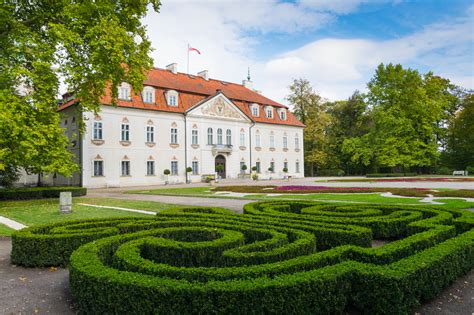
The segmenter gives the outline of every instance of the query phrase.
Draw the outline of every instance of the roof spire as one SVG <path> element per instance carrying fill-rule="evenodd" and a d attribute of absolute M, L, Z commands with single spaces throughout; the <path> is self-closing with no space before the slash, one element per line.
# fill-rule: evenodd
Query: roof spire
<path fill-rule="evenodd" d="M 247 80 L 250 81 L 251 81 L 250 72 L 250 67 L 248 67 L 248 71 Z"/>

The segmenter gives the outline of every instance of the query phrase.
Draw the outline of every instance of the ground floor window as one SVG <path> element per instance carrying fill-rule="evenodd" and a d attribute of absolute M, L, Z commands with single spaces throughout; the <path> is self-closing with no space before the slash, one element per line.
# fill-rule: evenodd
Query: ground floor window
<path fill-rule="evenodd" d="M 261 172 L 261 163 L 260 162 L 256 162 L 256 172 L 259 173 Z"/>
<path fill-rule="evenodd" d="M 275 172 L 275 162 L 270 162 L 270 164 L 269 171 L 273 173 Z"/>
<path fill-rule="evenodd" d="M 295 165 L 296 173 L 299 173 L 300 171 L 300 165 L 299 161 L 296 161 Z"/>
<path fill-rule="evenodd" d="M 178 175 L 178 162 L 176 161 L 171 161 L 171 175 Z"/>
<path fill-rule="evenodd" d="M 94 161 L 93 177 L 94 176 L 103 176 L 103 161 Z"/>
<path fill-rule="evenodd" d="M 287 170 L 288 172 L 288 162 L 285 161 L 284 164 L 283 168 Z"/>
<path fill-rule="evenodd" d="M 246 162 L 242 161 L 240 163 L 240 173 L 243 174 L 245 173 L 245 170 L 243 170 L 244 165 L 245 167 L 245 163 Z"/>
<path fill-rule="evenodd" d="M 148 176 L 152 176 L 155 175 L 155 162 L 153 161 L 147 161 L 147 174 Z"/>
<path fill-rule="evenodd" d="M 198 161 L 192 161 L 192 173 L 193 175 L 197 175 L 199 174 Z"/>
<path fill-rule="evenodd" d="M 130 176 L 130 161 L 122 161 L 121 164 L 121 172 L 122 176 Z"/>

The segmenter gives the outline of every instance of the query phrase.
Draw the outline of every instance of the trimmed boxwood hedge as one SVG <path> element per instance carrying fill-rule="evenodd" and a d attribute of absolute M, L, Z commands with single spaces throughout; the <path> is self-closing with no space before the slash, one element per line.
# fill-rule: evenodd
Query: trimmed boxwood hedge
<path fill-rule="evenodd" d="M 366 177 L 372 178 L 387 177 L 410 177 L 417 176 L 417 173 L 368 173 L 370 174 L 366 174 Z"/>
<path fill-rule="evenodd" d="M 30 228 L 14 233 L 12 259 L 14 263 L 30 266 L 70 265 L 70 288 L 81 314 L 115 314 L 122 313 L 145 314 L 184 314 L 205 313 L 228 314 L 321 314 L 340 313 L 349 305 L 365 313 L 383 313 L 406 314 L 423 301 L 434 297 L 445 287 L 474 266 L 474 213 L 456 210 L 447 210 L 421 206 L 343 205 L 308 202 L 275 201 L 248 204 L 244 208 L 244 215 L 237 215 L 220 208 L 190 208 L 166 210 L 149 219 L 119 219 L 74 221 Z M 375 238 L 390 239 L 389 244 L 373 249 L 370 244 Z"/>
<path fill-rule="evenodd" d="M 20 188 L 4 189 L 0 189 L 0 200 L 27 200 L 31 199 L 54 198 L 58 198 L 61 192 L 71 192 L 73 197 L 82 196 L 87 195 L 87 189 L 82 187 L 35 187 L 31 188 Z"/>

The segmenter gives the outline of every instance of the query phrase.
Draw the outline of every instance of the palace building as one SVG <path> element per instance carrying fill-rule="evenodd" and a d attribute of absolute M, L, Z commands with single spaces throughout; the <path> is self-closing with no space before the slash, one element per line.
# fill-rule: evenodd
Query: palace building
<path fill-rule="evenodd" d="M 91 112 L 78 113 L 76 100 L 71 97 L 60 104 L 61 123 L 72 142 L 71 148 L 82 170 L 71 179 L 55 176 L 52 180 L 54 184 L 81 185 L 85 187 L 114 187 L 163 184 L 167 182 L 171 183 L 198 182 L 211 175 L 227 178 L 249 177 L 252 167 L 256 167 L 259 179 L 280 178 L 286 176 L 303 177 L 303 125 L 285 106 L 265 97 L 253 89 L 249 77 L 240 84 L 210 79 L 207 70 L 194 75 L 177 72 L 177 64 L 170 64 L 164 69 L 153 68 L 148 74 L 141 93 L 134 93 L 128 83 L 119 85 L 117 105 L 113 105 L 109 91 L 101 100 L 101 110 L 96 116 Z M 87 130 L 82 136 L 78 136 L 79 119 L 83 120 Z M 169 176 L 163 173 L 169 169 Z"/>

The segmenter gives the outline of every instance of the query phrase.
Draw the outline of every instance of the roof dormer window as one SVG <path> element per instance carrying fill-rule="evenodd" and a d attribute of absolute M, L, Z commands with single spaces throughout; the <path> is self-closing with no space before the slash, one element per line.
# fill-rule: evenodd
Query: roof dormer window
<path fill-rule="evenodd" d="M 257 117 L 259 116 L 259 105 L 255 103 L 251 105 L 251 110 L 252 116 Z"/>
<path fill-rule="evenodd" d="M 281 108 L 277 111 L 279 112 L 279 116 L 281 120 L 286 120 L 287 116 L 286 110 L 285 108 Z"/>
<path fill-rule="evenodd" d="M 118 91 L 118 98 L 121 100 L 131 100 L 131 89 L 130 85 L 124 82 L 119 86 Z"/>
<path fill-rule="evenodd" d="M 177 107 L 178 105 L 178 92 L 174 90 L 170 90 L 166 92 L 166 97 L 168 106 L 172 106 Z"/>
<path fill-rule="evenodd" d="M 265 111 L 267 119 L 268 118 L 272 119 L 273 117 L 273 108 L 270 106 L 266 106 Z"/>
<path fill-rule="evenodd" d="M 143 101 L 146 103 L 155 103 L 155 90 L 153 87 L 147 86 L 145 87 L 144 88 L 142 93 Z"/>

